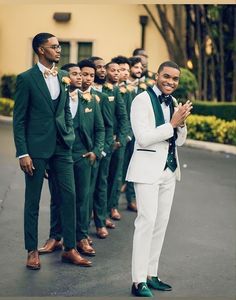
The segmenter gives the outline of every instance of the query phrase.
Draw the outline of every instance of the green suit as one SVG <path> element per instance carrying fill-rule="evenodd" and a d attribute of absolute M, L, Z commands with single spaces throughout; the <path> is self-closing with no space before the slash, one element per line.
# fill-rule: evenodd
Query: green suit
<path fill-rule="evenodd" d="M 16 148 L 16 156 L 27 154 L 32 158 L 35 169 L 32 176 L 25 175 L 26 188 L 25 193 L 24 223 L 25 239 L 25 248 L 28 250 L 36 250 L 38 246 L 38 221 L 39 205 L 44 176 L 46 166 L 49 165 L 52 173 L 58 183 L 61 195 L 61 212 L 64 243 L 67 248 L 75 248 L 75 190 L 73 176 L 73 164 L 71 152 L 72 145 L 75 137 L 69 105 L 69 101 L 67 88 L 62 79 L 67 73 L 60 71 L 57 75 L 60 86 L 60 94 L 57 100 L 52 100 L 43 75 L 36 64 L 34 67 L 18 76 L 17 79 L 13 121 L 14 137 Z"/>
<path fill-rule="evenodd" d="M 110 203 L 111 198 L 108 194 L 111 189 L 109 189 L 107 180 L 108 180 L 109 169 L 112 153 L 112 148 L 110 148 L 110 151 L 106 152 L 106 156 L 102 158 L 99 168 L 96 183 L 94 195 L 94 203 L 99 203 L 99 209 L 95 215 L 95 223 L 96 227 L 105 227 L 105 220 L 107 217 L 107 212 L 111 206 Z M 113 138 L 120 142 L 122 146 L 126 144 L 127 128 L 127 114 L 125 108 L 124 102 L 121 96 L 118 88 L 110 84 L 104 84 L 101 92 L 106 94 L 108 98 L 111 111 L 111 115 L 113 124 Z M 116 176 L 114 175 L 110 181 L 109 187 L 114 183 L 116 185 Z"/>
<path fill-rule="evenodd" d="M 76 192 L 76 237 L 77 241 L 87 238 L 90 214 L 91 185 L 92 167 L 96 167 L 96 165 L 101 157 L 104 145 L 105 133 L 105 129 L 100 107 L 94 95 L 90 101 L 85 101 L 80 95 L 77 112 L 73 120 L 75 133 L 76 138 L 73 147 L 74 173 Z M 83 155 L 88 152 L 92 152 L 96 154 L 97 159 L 94 165 L 92 166 L 88 158 L 84 158 Z"/>

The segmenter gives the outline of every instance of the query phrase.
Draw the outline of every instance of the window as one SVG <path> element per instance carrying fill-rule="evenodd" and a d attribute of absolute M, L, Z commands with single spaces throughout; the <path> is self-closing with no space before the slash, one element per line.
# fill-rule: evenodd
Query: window
<path fill-rule="evenodd" d="M 88 57 L 92 56 L 92 42 L 78 42 L 78 62 L 83 59 L 90 58 Z"/>
<path fill-rule="evenodd" d="M 60 60 L 58 64 L 58 68 L 59 68 L 64 65 L 69 63 L 70 61 L 70 43 L 68 42 L 59 42 L 61 46 L 62 47 L 61 52 Z"/>

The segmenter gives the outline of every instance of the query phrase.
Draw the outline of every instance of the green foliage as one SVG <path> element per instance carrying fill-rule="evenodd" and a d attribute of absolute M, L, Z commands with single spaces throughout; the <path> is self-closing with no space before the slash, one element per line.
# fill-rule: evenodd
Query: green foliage
<path fill-rule="evenodd" d="M 198 84 L 195 76 L 192 72 L 187 69 L 183 68 L 181 68 L 181 73 L 180 80 L 178 88 L 175 92 L 174 95 L 177 99 L 181 100 L 194 99 L 198 86 Z"/>
<path fill-rule="evenodd" d="M 13 114 L 14 101 L 12 99 L 6 98 L 0 98 L 0 115 L 8 116 L 12 116 Z"/>
<path fill-rule="evenodd" d="M 236 103 L 230 102 L 232 103 L 224 102 L 210 102 L 194 101 L 193 103 L 193 107 L 192 114 L 203 115 L 213 115 L 217 117 L 218 118 L 223 119 L 228 121 L 235 120 L 236 118 Z"/>
<path fill-rule="evenodd" d="M 207 116 L 191 115 L 187 120 L 188 134 L 188 138 L 197 140 L 213 142 L 221 143 L 226 144 L 236 145 L 236 121 L 234 120 L 229 122 L 224 120 L 218 119 L 214 116 Z"/>
<path fill-rule="evenodd" d="M 3 75 L 1 79 L 1 96 L 5 98 L 8 98 L 13 99 L 14 93 L 15 93 L 16 81 L 16 75 Z"/>

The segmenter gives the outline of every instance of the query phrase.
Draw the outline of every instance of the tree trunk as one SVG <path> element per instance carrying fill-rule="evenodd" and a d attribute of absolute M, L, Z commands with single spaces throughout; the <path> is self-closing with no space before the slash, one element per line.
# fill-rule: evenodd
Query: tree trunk
<path fill-rule="evenodd" d="M 236 102 L 236 47 L 234 44 L 232 53 L 233 69 L 233 78 L 231 79 L 233 79 L 232 96 L 232 101 Z M 236 9 L 234 9 L 234 39 L 232 40 L 236 41 Z"/>
<path fill-rule="evenodd" d="M 200 11 L 198 6 L 195 6 L 196 22 L 196 28 L 197 44 L 196 44 L 198 48 L 198 55 L 196 55 L 198 58 L 198 72 L 197 70 L 198 78 L 198 93 L 200 97 L 200 100 L 202 100 L 202 49 L 201 30 L 201 26 Z"/>
<path fill-rule="evenodd" d="M 223 23 L 222 16 L 223 10 L 220 10 L 219 27 L 219 39 L 220 57 L 220 101 L 224 101 L 225 99 L 225 75 L 224 58 L 224 44 L 223 27 Z"/>

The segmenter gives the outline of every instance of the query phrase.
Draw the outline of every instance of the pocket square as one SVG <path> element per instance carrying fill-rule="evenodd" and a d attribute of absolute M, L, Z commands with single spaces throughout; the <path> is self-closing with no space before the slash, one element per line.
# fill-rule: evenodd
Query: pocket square
<path fill-rule="evenodd" d="M 92 109 L 89 109 L 87 106 L 85 109 L 85 113 L 93 112 L 92 111 Z"/>
<path fill-rule="evenodd" d="M 110 102 L 115 100 L 113 99 L 116 97 L 112 96 L 108 96 L 108 98 Z"/>

